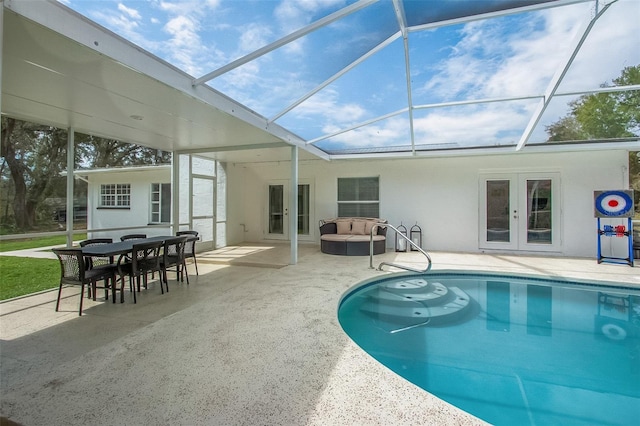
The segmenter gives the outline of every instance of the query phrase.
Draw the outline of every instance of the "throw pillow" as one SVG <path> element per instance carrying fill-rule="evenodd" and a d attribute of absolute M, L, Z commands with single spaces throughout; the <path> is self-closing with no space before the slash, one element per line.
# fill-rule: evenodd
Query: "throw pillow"
<path fill-rule="evenodd" d="M 343 235 L 347 234 L 351 234 L 351 221 L 348 221 L 342 220 L 340 221 L 336 221 L 337 229 L 337 234 Z"/>
<path fill-rule="evenodd" d="M 365 235 L 369 235 L 371 234 L 371 230 L 374 226 L 376 228 L 374 231 L 374 235 L 378 234 L 377 233 L 377 224 L 376 226 L 377 221 L 373 221 L 369 220 L 365 222 L 365 230 L 364 228 Z"/>
<path fill-rule="evenodd" d="M 365 235 L 365 228 L 366 222 L 361 220 L 355 220 L 352 222 L 351 233 L 351 234 L 356 235 Z"/>

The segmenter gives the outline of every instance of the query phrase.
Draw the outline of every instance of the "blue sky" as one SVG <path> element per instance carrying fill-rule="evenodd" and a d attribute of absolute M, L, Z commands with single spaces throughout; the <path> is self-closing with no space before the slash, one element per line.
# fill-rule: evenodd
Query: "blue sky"
<path fill-rule="evenodd" d="M 409 33 L 412 105 L 427 105 L 457 101 L 538 95 L 543 94 L 558 67 L 566 58 L 578 30 L 595 12 L 595 1 Z M 58 0 L 66 5 L 197 78 L 315 21 L 355 2 L 340 0 L 211 0 L 184 1 L 162 0 Z M 272 118 L 347 65 L 398 31 L 391 0 L 381 1 L 208 82 L 210 86 L 235 99 L 267 118 Z M 345 132 L 340 131 L 407 108 L 408 103 L 404 45 L 399 38 L 275 121 L 324 149 L 361 148 L 376 146 L 407 146 L 410 142 L 408 114 L 403 113 Z M 499 145 L 517 142 L 538 102 L 534 99 L 482 104 L 419 109 L 414 110 L 415 144 L 420 145 L 449 146 Z M 617 77 L 625 66 L 640 64 L 640 0 L 618 0 L 598 21 L 558 92 L 570 92 L 594 88 Z M 539 142 L 547 138 L 543 128 L 567 113 L 567 103 L 576 96 L 567 96 L 552 102 L 530 141 Z"/>

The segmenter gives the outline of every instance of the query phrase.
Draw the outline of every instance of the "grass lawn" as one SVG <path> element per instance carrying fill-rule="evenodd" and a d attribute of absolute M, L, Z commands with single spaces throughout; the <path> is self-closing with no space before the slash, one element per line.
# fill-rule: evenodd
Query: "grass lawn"
<path fill-rule="evenodd" d="M 43 290 L 58 287 L 60 278 L 60 268 L 58 259 L 42 259 L 8 256 L 0 256 L 0 300 L 4 300 L 36 292 Z"/>
<path fill-rule="evenodd" d="M 50 236 L 52 237 L 30 238 L 16 240 L 4 241 L 0 241 L 0 252 L 42 247 L 65 244 L 66 242 L 66 236 Z M 86 233 L 82 234 L 78 234 L 74 235 L 74 241 L 80 241 L 86 239 L 87 237 Z"/>
<path fill-rule="evenodd" d="M 0 256 L 0 301 L 56 287 L 59 285 L 60 273 L 59 261 L 55 259 L 44 259 L 9 256 Z M 0 248 L 1 252 L 66 244 L 66 236 L 48 237 L 0 242 Z M 86 233 L 73 236 L 75 241 L 86 239 Z"/>

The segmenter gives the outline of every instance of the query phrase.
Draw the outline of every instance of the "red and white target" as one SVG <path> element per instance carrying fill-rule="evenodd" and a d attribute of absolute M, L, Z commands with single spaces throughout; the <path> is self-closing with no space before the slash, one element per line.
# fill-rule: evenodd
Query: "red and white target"
<path fill-rule="evenodd" d="M 630 193 L 632 191 L 602 191 L 596 193 L 595 203 L 596 217 L 626 217 L 630 214 L 633 214 L 633 199 Z"/>

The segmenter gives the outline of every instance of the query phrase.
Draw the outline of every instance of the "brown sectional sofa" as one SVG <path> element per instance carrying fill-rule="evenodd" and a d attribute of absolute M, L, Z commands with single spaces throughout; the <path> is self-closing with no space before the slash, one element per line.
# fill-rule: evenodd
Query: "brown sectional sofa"
<path fill-rule="evenodd" d="M 378 226 L 375 224 L 388 222 L 385 220 L 374 218 L 352 217 L 340 217 L 342 218 L 329 219 L 320 221 L 321 246 L 321 251 L 328 254 L 354 256 L 365 256 L 370 254 L 370 230 L 375 227 L 373 238 L 373 254 L 380 254 L 385 252 L 386 248 L 386 236 L 387 228 Z"/>

